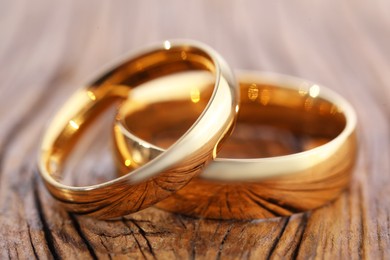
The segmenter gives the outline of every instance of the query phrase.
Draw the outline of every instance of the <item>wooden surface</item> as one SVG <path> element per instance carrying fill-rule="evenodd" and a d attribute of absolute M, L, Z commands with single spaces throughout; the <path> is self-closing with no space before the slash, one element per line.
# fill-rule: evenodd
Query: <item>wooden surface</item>
<path fill-rule="evenodd" d="M 0 258 L 35 258 L 100 259 L 119 258 L 178 259 L 195 258 L 202 259 L 269 258 L 374 258 L 390 258 L 390 43 L 390 3 L 386 1 L 261 1 L 105 1 L 11 1 L 1 0 L 0 5 L 0 249 Z M 192 38 L 209 44 L 219 51 L 234 68 L 266 70 L 295 75 L 315 81 L 334 89 L 348 99 L 358 111 L 360 151 L 352 188 L 333 203 L 316 211 L 284 218 L 247 222 L 201 220 L 171 214 L 151 208 L 117 221 L 101 221 L 69 214 L 60 208 L 47 193 L 36 171 L 37 147 L 48 120 L 68 97 L 94 72 L 108 62 L 128 51 L 146 44 L 169 38 Z M 78 178 L 95 182 L 112 177 L 113 167 L 107 138 L 92 145 L 92 152 L 85 152 L 77 166 Z M 108 133 L 108 129 L 101 127 L 102 131 Z"/>

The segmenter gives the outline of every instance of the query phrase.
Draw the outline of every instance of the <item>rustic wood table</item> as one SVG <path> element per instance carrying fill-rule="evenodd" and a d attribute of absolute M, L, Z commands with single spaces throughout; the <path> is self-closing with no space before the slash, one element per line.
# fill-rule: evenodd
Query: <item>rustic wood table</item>
<path fill-rule="evenodd" d="M 204 259 L 323 258 L 327 259 L 390 258 L 390 1 L 293 1 L 154 1 L 18 1 L 2 0 L 0 6 L 0 258 L 85 259 L 91 258 Z M 330 87 L 346 97 L 357 110 L 359 123 L 359 157 L 350 189 L 334 202 L 317 210 L 288 217 L 246 222 L 196 219 L 168 213 L 158 209 L 151 208 L 116 221 L 100 221 L 67 213 L 48 194 L 36 170 L 36 161 L 39 142 L 48 120 L 70 95 L 94 72 L 108 62 L 135 48 L 157 41 L 172 38 L 190 38 L 205 42 L 219 51 L 234 68 L 272 71 L 303 77 Z M 110 130 L 103 126 L 96 135 L 107 137 L 96 139 L 77 165 L 77 182 L 97 182 L 111 177 L 114 170 L 109 145 Z"/>

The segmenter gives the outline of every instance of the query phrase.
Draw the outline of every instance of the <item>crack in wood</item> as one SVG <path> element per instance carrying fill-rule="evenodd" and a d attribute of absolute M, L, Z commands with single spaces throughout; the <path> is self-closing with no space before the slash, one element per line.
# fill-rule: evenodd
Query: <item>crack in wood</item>
<path fill-rule="evenodd" d="M 122 221 L 124 224 L 129 230 L 131 235 L 132 235 L 137 246 L 144 259 L 148 259 L 147 258 L 144 252 L 143 251 L 142 247 L 137 238 L 135 235 L 135 234 L 132 229 L 128 224 L 126 220 L 123 218 L 122 217 Z"/>
<path fill-rule="evenodd" d="M 138 229 L 139 233 L 144 239 L 150 252 L 154 259 L 156 259 L 156 256 L 154 250 L 153 252 L 153 248 L 149 240 L 146 235 L 146 233 L 137 222 L 132 219 L 129 219 L 129 221 L 135 225 Z"/>
<path fill-rule="evenodd" d="M 80 225 L 77 220 L 73 213 L 68 213 L 68 215 L 77 233 L 80 237 L 86 246 L 87 249 L 93 260 L 94 259 L 98 259 L 96 254 L 92 246 L 89 241 L 86 237 L 81 229 Z"/>
<path fill-rule="evenodd" d="M 305 233 L 306 228 L 310 213 L 305 213 L 302 215 L 302 219 L 299 225 L 299 227 L 296 232 L 296 233 L 301 232 L 300 236 L 299 234 L 298 244 L 297 244 L 293 254 L 293 259 L 297 259 L 298 257 L 299 252 L 302 245 L 303 240 Z"/>
<path fill-rule="evenodd" d="M 30 244 L 32 248 L 34 256 L 37 259 L 39 259 L 36 249 L 32 240 L 31 231 L 29 224 L 27 223 L 28 236 L 29 238 Z"/>
<path fill-rule="evenodd" d="M 275 239 L 273 244 L 272 244 L 269 252 L 266 258 L 266 259 L 270 259 L 275 250 L 277 246 L 280 241 L 281 237 L 282 237 L 289 222 L 290 218 L 291 217 L 284 217 L 286 218 L 281 219 L 282 226 L 280 231 Z"/>
<path fill-rule="evenodd" d="M 358 191 L 359 202 L 360 216 L 360 223 L 361 235 L 359 243 L 359 253 L 360 257 L 364 258 L 368 258 L 367 257 L 365 250 L 365 238 L 366 236 L 365 227 L 367 224 L 365 219 L 364 214 L 363 195 L 363 191 L 361 186 L 359 184 Z"/>
<path fill-rule="evenodd" d="M 196 244 L 197 238 L 199 234 L 198 233 L 200 225 L 200 221 L 202 220 L 195 220 L 194 218 L 194 227 L 193 234 L 194 234 L 191 240 L 190 245 L 190 259 L 195 259 L 196 255 Z"/>
<path fill-rule="evenodd" d="M 103 243 L 102 237 L 99 236 L 100 244 L 103 246 L 107 253 L 108 258 L 111 260 L 112 258 L 111 254 L 109 249 L 104 242 Z"/>
<path fill-rule="evenodd" d="M 226 243 L 227 238 L 231 231 L 234 225 L 234 223 L 232 223 L 227 229 L 221 241 L 218 251 L 216 258 L 217 260 L 221 259 L 221 255 L 224 247 L 225 241 Z"/>
<path fill-rule="evenodd" d="M 37 177 L 34 177 L 33 180 L 33 190 L 34 200 L 38 214 L 39 218 L 41 222 L 45 240 L 48 248 L 54 259 L 60 259 L 60 257 L 59 253 L 58 253 L 55 245 L 56 243 L 54 239 L 45 217 L 42 206 L 39 196 L 38 186 Z"/>
<path fill-rule="evenodd" d="M 122 216 L 122 221 L 127 228 L 128 228 L 132 235 L 141 253 L 146 260 L 147 258 L 144 252 L 143 251 L 142 247 L 137 238 L 132 228 L 128 223 L 128 221 L 132 223 L 137 229 L 138 230 L 138 234 L 141 235 L 145 242 L 148 248 L 149 253 L 152 255 L 153 259 L 157 259 L 149 240 L 148 239 L 144 230 L 137 224 L 135 220 L 131 219 L 127 219 L 123 217 Z"/>

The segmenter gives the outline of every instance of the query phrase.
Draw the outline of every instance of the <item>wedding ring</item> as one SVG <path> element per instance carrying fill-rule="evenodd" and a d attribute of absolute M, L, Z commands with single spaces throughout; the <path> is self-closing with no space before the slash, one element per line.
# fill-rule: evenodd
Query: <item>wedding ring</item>
<path fill-rule="evenodd" d="M 225 141 L 220 152 L 226 154 L 225 149 L 231 148 L 229 155 L 240 155 L 240 158 L 217 158 L 205 168 L 201 175 L 168 198 L 155 206 L 169 211 L 191 216 L 219 219 L 254 219 L 288 215 L 317 208 L 335 199 L 348 187 L 357 153 L 356 126 L 356 115 L 350 104 L 343 98 L 331 90 L 319 85 L 302 79 L 272 73 L 238 72 L 238 77 L 241 89 L 241 103 L 236 128 L 229 140 Z M 114 128 L 115 150 L 118 168 L 123 172 L 139 167 L 160 154 L 164 154 L 169 146 L 196 117 L 199 113 L 197 106 L 203 102 L 198 96 L 195 102 L 189 97 L 187 103 L 178 103 L 174 100 L 151 100 L 147 97 L 153 89 L 153 85 L 138 89 L 121 108 Z M 242 152 L 249 153 L 249 149 L 264 149 L 263 145 L 257 145 L 255 140 L 246 140 L 250 134 L 258 137 L 266 134 L 275 133 L 274 128 L 286 131 L 294 136 L 301 136 L 300 142 L 293 138 L 293 147 L 298 146 L 297 151 L 266 158 L 256 158 L 256 153 L 252 153 L 251 158 L 242 158 Z M 169 117 L 159 107 L 168 104 L 180 112 L 173 118 Z M 210 84 L 210 76 L 199 74 L 196 80 L 198 87 Z M 240 128 L 245 130 L 234 144 L 230 140 L 237 139 L 236 132 Z M 266 125 L 275 127 L 268 131 L 260 125 Z M 133 106 L 138 102 L 144 103 L 143 107 Z M 131 166 L 125 163 L 131 161 Z"/>
<path fill-rule="evenodd" d="M 103 219 L 119 217 L 145 208 L 158 202 L 171 195 L 186 184 L 201 171 L 204 165 L 215 157 L 218 144 L 231 130 L 238 110 L 239 90 L 230 69 L 222 58 L 213 50 L 207 46 L 196 42 L 165 41 L 164 43 L 133 54 L 109 67 L 105 72 L 90 84 L 76 92 L 55 116 L 48 127 L 42 141 L 38 162 L 40 173 L 49 192 L 71 212 L 88 215 Z M 142 167 L 119 178 L 101 184 L 79 187 L 66 185 L 60 182 L 62 177 L 65 163 L 85 129 L 103 111 L 112 105 L 121 103 L 137 86 L 164 76 L 185 72 L 200 71 L 206 72 L 213 77 L 213 84 L 198 94 L 207 96 L 208 100 L 204 105 L 201 112 L 196 120 L 170 148 Z M 166 95 L 175 96 L 175 93 L 169 93 L 169 87 L 162 91 Z M 170 111 L 173 118 L 175 111 Z"/>

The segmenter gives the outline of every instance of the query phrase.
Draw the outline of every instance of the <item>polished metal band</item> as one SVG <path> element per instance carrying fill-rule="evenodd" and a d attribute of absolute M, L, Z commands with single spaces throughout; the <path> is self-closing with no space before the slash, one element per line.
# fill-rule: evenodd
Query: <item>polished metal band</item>
<path fill-rule="evenodd" d="M 241 87 L 241 106 L 237 123 L 238 127 L 244 124 L 254 127 L 258 124 L 271 125 L 287 130 L 295 134 L 302 134 L 313 138 L 317 141 L 303 147 L 301 152 L 267 158 L 216 158 L 198 178 L 192 180 L 188 185 L 157 205 L 161 208 L 186 215 L 219 219 L 243 219 L 264 218 L 285 215 L 317 208 L 336 198 L 349 184 L 356 156 L 356 115 L 350 104 L 336 93 L 324 87 L 302 79 L 270 73 L 238 72 L 238 76 Z M 147 87 L 139 89 L 120 110 L 114 133 L 116 146 L 117 165 L 122 173 L 141 166 L 158 155 L 165 152 L 170 143 L 157 142 L 156 136 L 162 136 L 164 132 L 175 132 L 174 136 L 180 136 L 182 127 L 190 124 L 198 114 L 202 101 L 201 97 L 195 103 L 189 95 L 188 103 L 178 103 L 171 99 L 170 106 L 182 112 L 173 118 L 165 115 L 159 107 L 170 103 L 166 100 L 148 100 L 152 88 Z M 196 80 L 199 86 L 210 84 L 210 77 L 200 75 Z M 233 153 L 237 153 L 239 149 L 249 149 L 243 144 L 234 147 Z M 183 83 L 177 84 L 173 80 L 170 85 L 183 87 Z M 141 107 L 133 106 L 134 102 L 145 104 Z M 221 153 L 229 144 L 229 139 L 223 146 Z M 125 161 L 132 161 L 131 166 L 126 165 Z M 130 125 L 133 120 L 140 123 Z"/>
<path fill-rule="evenodd" d="M 215 156 L 216 147 L 223 137 L 229 133 L 233 125 L 238 108 L 239 90 L 232 73 L 223 59 L 209 47 L 199 43 L 186 41 L 166 41 L 166 42 L 128 56 L 110 67 L 91 84 L 75 93 L 55 116 L 44 135 L 39 156 L 39 165 L 40 173 L 49 192 L 65 206 L 67 210 L 77 213 L 86 214 L 103 219 L 119 217 L 142 209 L 154 204 L 168 197 L 181 188 L 200 172 L 204 164 Z M 64 163 L 77 142 L 81 134 L 98 114 L 114 103 L 118 104 L 126 98 L 132 89 L 144 83 L 160 77 L 184 71 L 207 71 L 213 75 L 213 85 L 209 91 L 209 99 L 198 119 L 187 130 L 180 139 L 163 154 L 154 160 L 133 172 L 116 179 L 100 184 L 82 187 L 69 186 L 60 182 L 63 172 Z"/>

